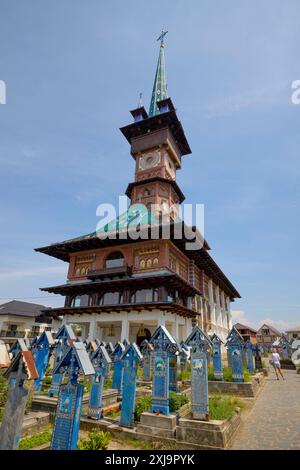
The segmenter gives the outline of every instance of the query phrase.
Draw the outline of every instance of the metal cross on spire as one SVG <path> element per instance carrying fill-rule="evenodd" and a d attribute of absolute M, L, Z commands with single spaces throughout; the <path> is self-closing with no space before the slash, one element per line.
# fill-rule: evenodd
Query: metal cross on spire
<path fill-rule="evenodd" d="M 151 99 L 149 111 L 148 115 L 151 117 L 160 113 L 159 109 L 157 105 L 157 101 L 165 100 L 168 96 L 167 89 L 166 74 L 165 67 L 164 44 L 164 38 L 167 33 L 167 31 L 162 30 L 161 34 L 157 40 L 160 41 L 160 48 L 159 55 L 156 72 L 152 94 Z"/>
<path fill-rule="evenodd" d="M 160 35 L 157 40 L 157 41 L 161 41 L 161 45 L 165 44 L 164 43 L 164 38 L 168 32 L 169 31 L 164 31 L 162 28 L 162 31 Z"/>

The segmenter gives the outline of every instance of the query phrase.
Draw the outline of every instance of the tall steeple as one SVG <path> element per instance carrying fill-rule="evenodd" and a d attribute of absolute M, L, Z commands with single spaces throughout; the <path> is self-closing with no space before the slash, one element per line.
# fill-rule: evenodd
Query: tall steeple
<path fill-rule="evenodd" d="M 157 101 L 159 101 L 168 98 L 167 91 L 167 87 L 165 65 L 164 42 L 164 37 L 167 33 L 167 31 L 162 31 L 161 35 L 159 36 L 158 40 L 160 40 L 160 46 L 159 55 L 156 72 L 154 84 L 151 99 L 149 111 L 149 117 L 155 116 L 160 113 L 159 109 L 157 106 Z"/>

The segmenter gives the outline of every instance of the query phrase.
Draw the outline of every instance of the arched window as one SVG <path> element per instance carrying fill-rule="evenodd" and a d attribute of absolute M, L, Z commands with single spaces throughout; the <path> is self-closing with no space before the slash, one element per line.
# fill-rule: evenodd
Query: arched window
<path fill-rule="evenodd" d="M 151 268 L 152 266 L 152 259 L 148 258 L 150 259 L 147 259 L 147 268 Z"/>
<path fill-rule="evenodd" d="M 140 268 L 143 269 L 144 269 L 146 264 L 145 261 L 146 260 L 141 260 L 140 263 Z"/>
<path fill-rule="evenodd" d="M 153 261 L 153 266 L 157 265 L 158 263 L 158 258 L 154 258 Z"/>
<path fill-rule="evenodd" d="M 105 268 L 111 268 L 120 267 L 124 266 L 125 262 L 125 261 L 124 257 L 122 253 L 118 251 L 117 251 L 110 253 L 105 262 Z"/>

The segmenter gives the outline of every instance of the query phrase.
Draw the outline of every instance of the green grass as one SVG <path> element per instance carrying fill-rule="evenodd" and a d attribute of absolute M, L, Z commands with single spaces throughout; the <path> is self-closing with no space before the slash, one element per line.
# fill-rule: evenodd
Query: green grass
<path fill-rule="evenodd" d="M 209 398 L 209 415 L 210 419 L 215 420 L 223 420 L 232 418 L 238 409 L 242 409 L 245 405 L 243 401 L 237 397 L 233 396 L 219 395 L 214 395 Z"/>
<path fill-rule="evenodd" d="M 112 380 L 111 378 L 107 378 L 104 383 L 104 388 L 105 390 L 113 388 L 112 387 Z"/>
<path fill-rule="evenodd" d="M 223 370 L 223 381 L 230 382 L 232 382 L 233 381 L 232 376 L 232 369 L 228 367 L 224 367 Z M 250 373 L 246 370 L 248 369 L 244 369 L 244 382 L 248 382 L 251 381 L 252 377 Z M 209 366 L 208 371 L 208 379 L 209 381 L 213 381 L 214 380 L 213 367 L 211 366 Z"/>
<path fill-rule="evenodd" d="M 178 374 L 178 379 L 179 381 L 190 380 L 190 375 L 191 375 L 189 370 L 182 370 L 184 371 L 179 371 Z"/>
<path fill-rule="evenodd" d="M 29 437 L 25 437 L 21 439 L 19 445 L 18 449 L 21 450 L 29 450 L 35 447 L 37 447 L 51 441 L 52 431 L 52 426 L 48 426 L 45 430 L 34 435 Z"/>

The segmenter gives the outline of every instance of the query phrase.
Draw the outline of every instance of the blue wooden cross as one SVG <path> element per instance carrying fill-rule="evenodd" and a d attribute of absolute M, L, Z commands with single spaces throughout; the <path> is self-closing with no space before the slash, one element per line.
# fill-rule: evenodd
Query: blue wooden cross
<path fill-rule="evenodd" d="M 119 396 L 122 392 L 123 369 L 123 362 L 121 359 L 121 357 L 125 350 L 125 346 L 120 342 L 119 341 L 116 345 L 112 354 L 112 356 L 114 367 L 112 384 L 112 388 L 118 390 L 118 391 Z"/>
<path fill-rule="evenodd" d="M 89 405 L 88 412 L 88 417 L 98 420 L 102 417 L 102 406 L 104 383 L 106 377 L 108 376 L 109 368 L 112 362 L 104 346 L 99 346 L 96 351 L 92 354 L 91 358 L 92 364 L 95 370 L 95 377 L 94 375 L 91 388 Z"/>
<path fill-rule="evenodd" d="M 257 343 L 254 347 L 254 354 L 255 368 L 256 370 L 260 370 L 264 367 L 262 367 L 262 362 L 260 349 L 258 344 Z"/>
<path fill-rule="evenodd" d="M 174 354 L 170 354 L 169 361 L 169 390 L 172 391 L 177 392 L 178 390 L 178 361 L 176 353 Z M 181 347 L 180 350 L 181 352 Z"/>
<path fill-rule="evenodd" d="M 59 372 L 66 375 L 69 379 L 68 383 L 60 386 L 51 442 L 51 450 L 76 450 L 82 409 L 84 386 L 78 383 L 78 378 L 79 374 L 86 376 L 94 375 L 95 371 L 89 357 L 84 345 L 82 342 L 73 342 L 71 346 L 66 350 L 61 362 L 54 368 L 54 373 Z"/>
<path fill-rule="evenodd" d="M 189 349 L 188 347 L 183 340 L 180 343 L 181 351 L 179 355 L 180 357 L 180 371 L 182 372 L 187 371 L 188 365 Z"/>
<path fill-rule="evenodd" d="M 113 345 L 111 342 L 109 342 L 105 344 L 105 347 L 110 357 L 113 359 L 114 346 Z"/>
<path fill-rule="evenodd" d="M 247 358 L 247 367 L 250 373 L 253 373 L 255 369 L 254 365 L 253 350 L 253 346 L 250 340 L 248 340 L 245 342 L 245 346 Z"/>
<path fill-rule="evenodd" d="M 243 352 L 244 342 L 243 338 L 234 326 L 229 333 L 226 341 L 226 345 L 228 349 L 231 358 L 232 370 L 232 378 L 234 382 L 244 382 L 243 358 Z"/>
<path fill-rule="evenodd" d="M 27 350 L 20 350 L 13 359 L 10 365 L 3 374 L 4 377 L 8 379 L 8 394 L 4 411 L 2 422 L 0 429 L 0 450 L 17 450 L 21 436 L 26 403 L 28 396 L 28 390 L 24 385 L 24 380 L 36 380 L 38 377 L 38 372 L 36 368 L 32 352 Z"/>
<path fill-rule="evenodd" d="M 208 382 L 207 350 L 207 349 L 212 347 L 212 343 L 210 339 L 199 326 L 196 326 L 191 333 L 185 342 L 191 348 L 190 352 L 191 356 L 191 391 L 192 413 L 192 418 L 200 420 L 208 420 L 209 416 Z"/>
<path fill-rule="evenodd" d="M 72 343 L 72 342 L 76 340 L 76 337 L 72 328 L 70 325 L 62 325 L 58 331 L 54 338 L 55 340 L 55 345 L 53 355 L 54 353 L 54 362 L 53 371 L 61 360 L 66 350 Z M 52 397 L 59 394 L 59 386 L 63 383 L 64 375 L 59 372 L 55 374 L 53 373 L 51 385 L 49 391 L 49 396 Z"/>
<path fill-rule="evenodd" d="M 51 349 L 54 347 L 55 343 L 51 333 L 48 331 L 44 331 L 37 339 L 32 350 L 34 357 L 36 366 L 39 376 L 34 385 L 34 391 L 40 391 L 42 387 L 42 381 L 44 377 L 48 363 L 50 355 Z"/>
<path fill-rule="evenodd" d="M 153 351 L 154 349 L 150 342 L 146 339 L 141 343 L 140 350 L 143 356 L 143 378 L 146 382 L 147 381 L 151 380 L 151 363 Z"/>
<path fill-rule="evenodd" d="M 124 353 L 122 354 L 121 359 L 124 364 L 123 384 L 122 403 L 120 423 L 121 426 L 130 427 L 132 426 L 134 419 L 135 398 L 136 392 L 137 371 L 139 362 L 143 359 L 143 357 L 137 345 L 135 343 L 128 345 Z"/>
<path fill-rule="evenodd" d="M 23 350 L 24 351 L 29 350 L 31 349 L 31 345 L 29 340 L 26 338 L 18 338 L 12 345 L 9 349 L 8 351 L 12 358 L 14 358 L 18 353 L 18 352 Z"/>
<path fill-rule="evenodd" d="M 175 354 L 178 349 L 177 343 L 176 341 L 164 326 L 158 326 L 150 339 L 150 343 L 154 346 L 153 363 L 152 394 L 152 404 L 151 411 L 169 415 L 169 364 L 170 356 Z"/>
<path fill-rule="evenodd" d="M 222 381 L 223 379 L 223 373 L 222 358 L 221 347 L 223 343 L 223 342 L 219 337 L 219 336 L 214 333 L 211 338 L 212 346 L 213 366 L 214 380 L 217 380 Z"/>

